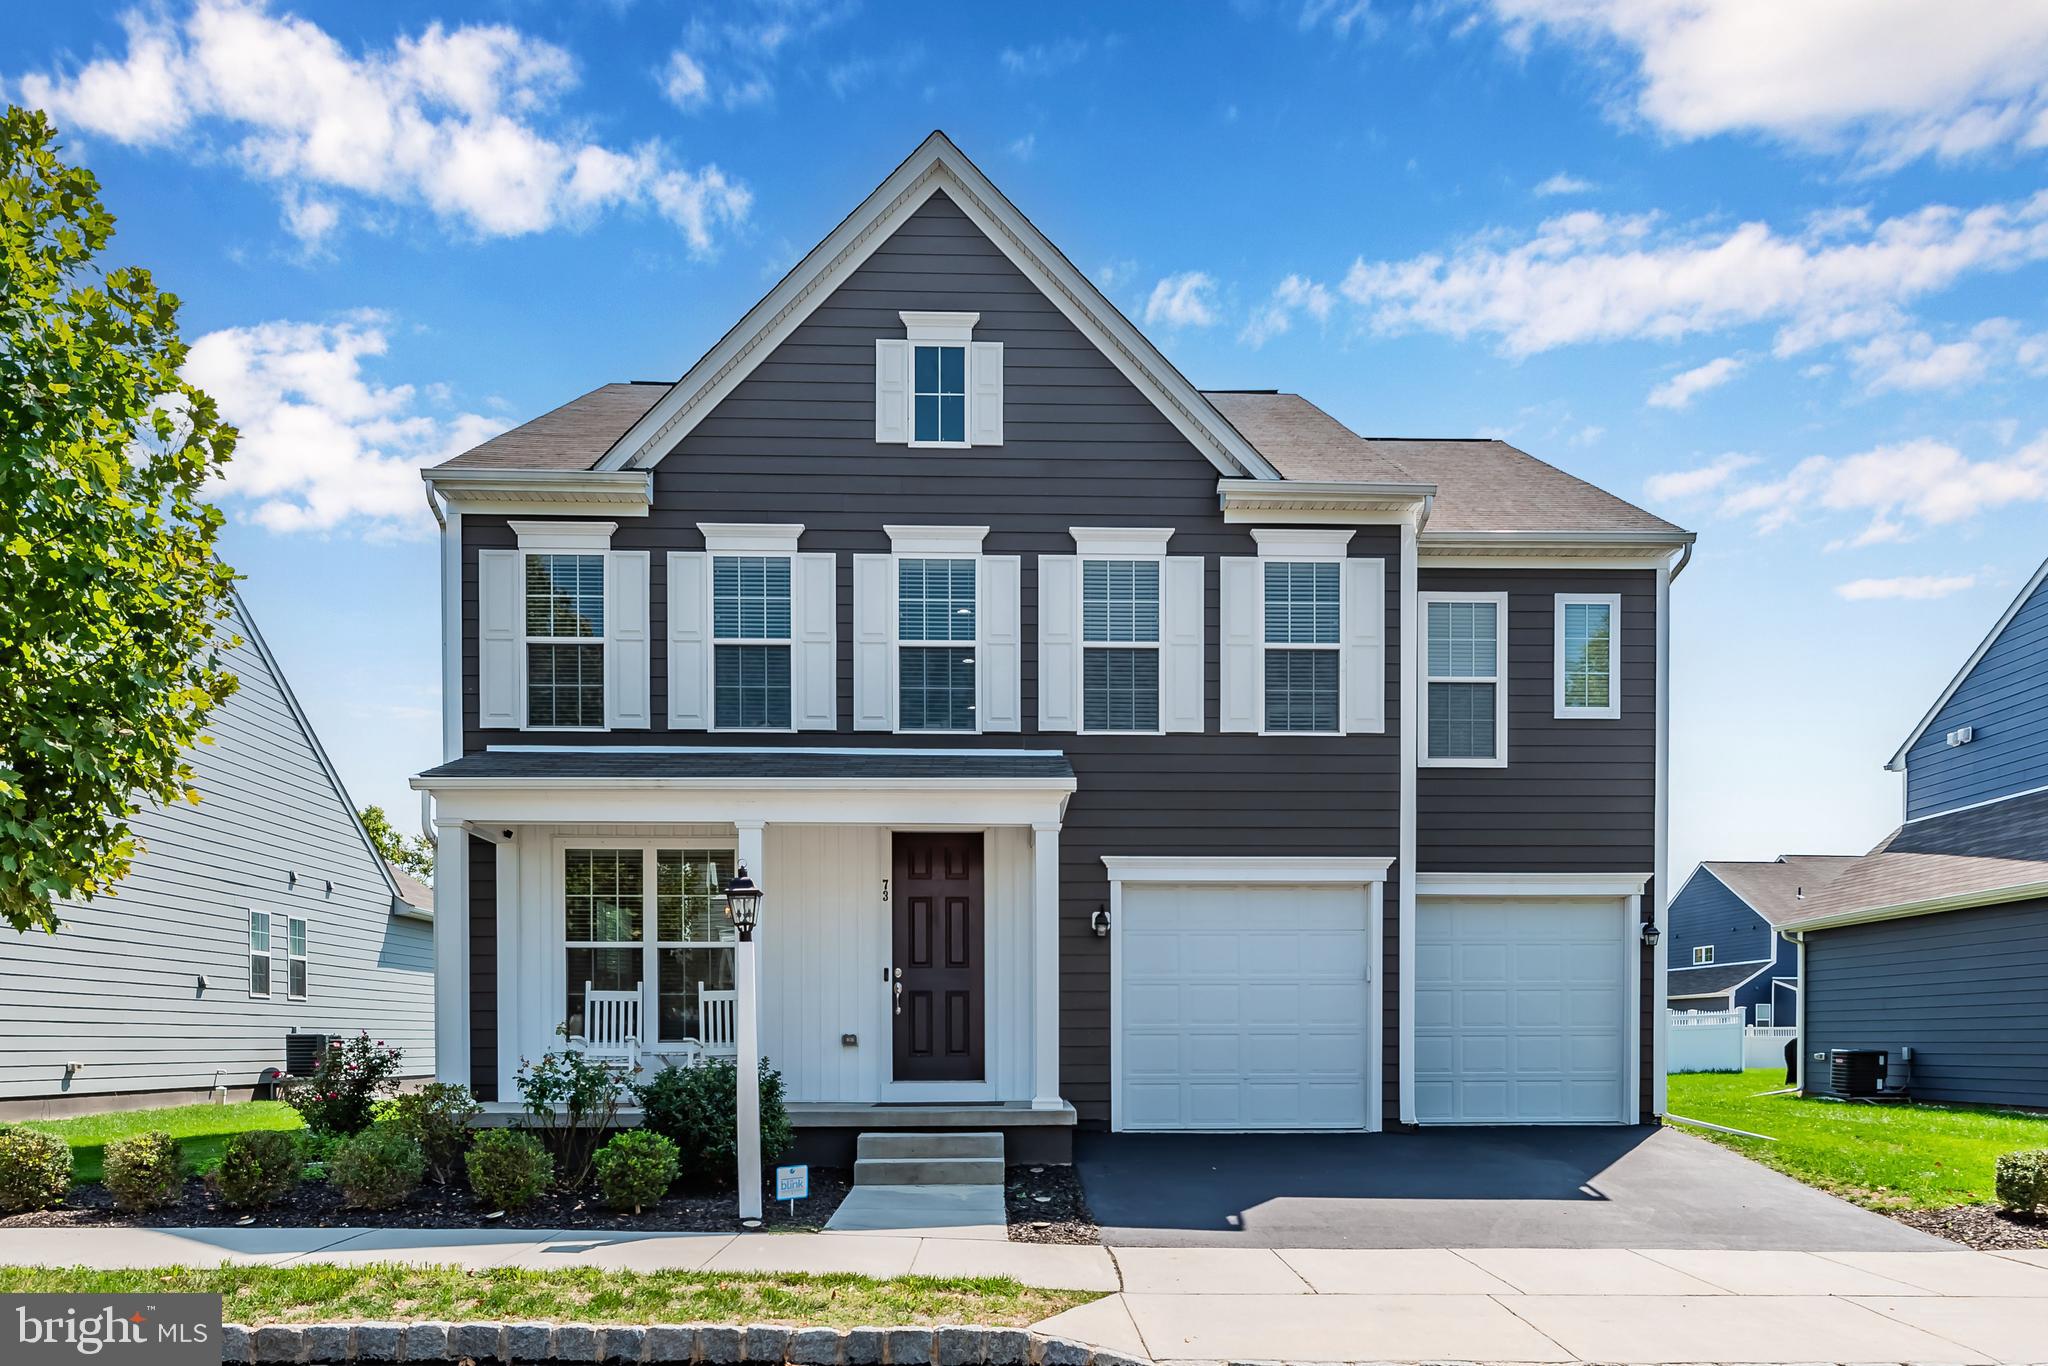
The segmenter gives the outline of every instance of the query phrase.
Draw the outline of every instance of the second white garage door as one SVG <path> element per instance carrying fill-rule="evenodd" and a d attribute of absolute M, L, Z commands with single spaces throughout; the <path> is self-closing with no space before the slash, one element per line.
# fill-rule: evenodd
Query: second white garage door
<path fill-rule="evenodd" d="M 1422 1122 L 1501 1123 L 1610 1123 L 1624 1121 L 1627 1032 L 1631 1027 L 1627 973 L 1636 951 L 1625 902 L 1607 900 L 1424 899 L 1419 903 L 1415 962 L 1414 1021 L 1416 1118 Z"/>
<path fill-rule="evenodd" d="M 1131 884 L 1123 891 L 1117 945 L 1120 1002 L 1118 1126 L 1135 1130 L 1361 1129 L 1367 1126 L 1368 1004 L 1377 991 L 1367 972 L 1371 940 L 1366 889 L 1356 886 Z"/>

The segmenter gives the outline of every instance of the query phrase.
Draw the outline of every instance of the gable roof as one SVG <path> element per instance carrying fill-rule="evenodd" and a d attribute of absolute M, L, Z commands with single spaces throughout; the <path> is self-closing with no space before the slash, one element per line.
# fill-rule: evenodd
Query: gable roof
<path fill-rule="evenodd" d="M 2048 896 L 2048 792 L 1921 819 L 1897 829 L 1869 853 L 1847 866 L 1817 894 L 1809 895 L 1799 915 L 1785 922 L 1785 928 L 1806 929 L 1923 914 Z"/>
<path fill-rule="evenodd" d="M 1857 855 L 1790 855 L 1766 862 L 1726 861 L 1706 861 L 1700 865 L 1768 923 L 1776 927 L 1802 914 L 1818 892 L 1862 857 Z"/>
<path fill-rule="evenodd" d="M 2029 599 L 2048 577 L 2048 560 L 2044 560 L 1945 688 L 1885 766 L 1888 771 L 1903 771 L 1906 754 L 1922 737 L 1942 710 Z"/>
<path fill-rule="evenodd" d="M 665 380 L 606 384 L 455 456 L 436 468 L 477 467 L 507 469 L 587 470 L 673 386 Z"/>
<path fill-rule="evenodd" d="M 943 190 L 968 218 L 1224 476 L 1278 478 L 1278 474 L 1090 280 L 1047 239 L 941 131 L 934 131 L 863 202 L 808 253 L 615 443 L 594 469 L 646 468 L 657 462 L 932 195 Z"/>
<path fill-rule="evenodd" d="M 1674 998 L 1719 995 L 1746 984 L 1772 965 L 1769 960 L 1762 962 L 1744 962 L 1693 967 L 1672 967 L 1667 972 L 1667 997 Z"/>

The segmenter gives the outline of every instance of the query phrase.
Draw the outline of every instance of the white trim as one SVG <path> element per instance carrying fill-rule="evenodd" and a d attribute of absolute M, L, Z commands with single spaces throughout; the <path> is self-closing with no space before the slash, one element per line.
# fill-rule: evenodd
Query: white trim
<path fill-rule="evenodd" d="M 1086 559 L 1129 558 L 1136 559 L 1159 559 L 1166 555 L 1168 542 L 1174 534 L 1174 528 L 1092 527 L 1078 526 L 1069 528 L 1069 533 L 1075 543 L 1077 556 Z"/>
<path fill-rule="evenodd" d="M 440 623 L 442 634 L 441 667 L 442 729 L 443 762 L 460 759 L 464 746 L 464 699 L 463 664 L 465 623 L 462 606 L 463 552 L 462 509 L 450 502 L 446 507 L 440 530 Z"/>
<path fill-rule="evenodd" d="M 1075 786 L 1072 780 L 961 779 L 605 780 L 480 780 L 442 785 L 413 780 L 436 795 L 437 827 L 471 820 L 486 828 L 524 824 L 726 824 L 741 819 L 791 823 L 929 826 L 936 828 L 986 827 L 1060 821 Z M 436 949 L 440 982 L 454 981 Z M 466 916 L 438 916 L 437 926 L 466 921 Z M 452 892 L 443 904 L 459 904 Z"/>
<path fill-rule="evenodd" d="M 1652 879 L 1650 872 L 1632 873 L 1419 872 L 1414 877 L 1419 897 L 1513 898 L 1572 898 L 1641 896 Z"/>
<path fill-rule="evenodd" d="M 598 750 L 588 746 L 540 744 L 525 745 L 495 744 L 486 747 L 485 752 L 536 753 L 578 753 L 598 755 L 639 754 L 688 754 L 729 755 L 750 753 L 780 755 L 794 754 L 899 757 L 916 756 L 1031 758 L 1065 758 L 1065 751 L 1058 749 L 965 748 L 801 746 L 719 746 L 607 745 Z"/>
<path fill-rule="evenodd" d="M 438 800 L 434 826 L 436 857 L 433 883 L 437 910 L 434 926 L 433 960 L 434 966 L 435 1075 L 438 1081 L 467 1086 L 471 1080 L 469 1009 L 470 1003 L 470 961 L 469 834 L 462 820 L 451 817 Z"/>
<path fill-rule="evenodd" d="M 698 529 L 704 538 L 706 551 L 713 554 L 738 555 L 788 556 L 797 553 L 799 539 L 805 528 L 803 524 L 769 523 L 698 523 Z"/>
<path fill-rule="evenodd" d="M 518 548 L 523 552 L 540 552 L 599 553 L 609 550 L 611 537 L 617 528 L 617 522 L 566 522 L 514 520 L 508 524 L 518 537 Z"/>
<path fill-rule="evenodd" d="M 1671 939 L 1669 920 L 1670 777 L 1671 586 L 1692 552 L 1689 544 L 1675 567 L 1658 568 L 1656 575 L 1654 710 L 1655 720 L 1653 879 L 1652 923 L 1658 931 L 1658 942 L 1652 950 L 1652 1080 L 1651 1113 L 1661 1117 L 1668 1109 L 1667 1075 L 1669 1014 L 1666 999 Z"/>
<path fill-rule="evenodd" d="M 646 517 L 652 502 L 652 475 L 644 471 L 539 470 L 457 466 L 421 470 L 425 485 L 446 503 L 451 519 L 460 511 L 475 515 L 530 516 L 563 516 L 585 514 Z"/>
<path fill-rule="evenodd" d="M 1222 474 L 1279 479 L 1278 473 L 1052 243 L 1048 241 L 942 133 L 934 132 L 759 302 L 599 460 L 598 470 L 648 467 L 667 454 L 930 197 L 943 189 L 958 207 Z"/>
<path fill-rule="evenodd" d="M 1058 822 L 1040 822 L 1032 826 L 1032 906 L 1031 910 L 1032 980 L 1032 1109 L 1057 1110 L 1066 1107 L 1060 1095 L 1060 989 L 1059 974 L 1060 828 Z"/>
<path fill-rule="evenodd" d="M 2003 795 L 1905 819 L 1902 824 L 1908 825 L 1945 816 L 1996 805 L 2011 800 L 2048 793 L 2048 784 Z"/>
<path fill-rule="evenodd" d="M 1258 525 L 1263 523 L 1362 525 L 1409 525 L 1415 521 L 1418 506 L 1426 506 L 1437 490 L 1435 484 L 1311 481 L 1224 478 L 1218 480 L 1219 501 L 1225 523 Z"/>
<path fill-rule="evenodd" d="M 1558 593 L 1553 596 L 1553 649 L 1554 719 L 1580 720 L 1619 719 L 1622 714 L 1622 597 L 1618 594 Z M 1586 605 L 1605 606 L 1609 614 L 1608 703 L 1603 706 L 1572 706 L 1566 700 L 1566 607 Z"/>
<path fill-rule="evenodd" d="M 514 588 L 516 625 L 515 688 L 519 729 L 523 732 L 605 733 L 612 730 L 609 713 L 614 659 L 611 606 L 613 565 L 608 542 L 615 523 L 587 524 L 605 529 L 603 542 L 593 542 L 574 532 L 562 533 L 557 544 L 553 524 L 516 522 L 511 525 L 521 534 Z M 604 616 L 604 630 L 598 638 L 537 636 L 530 633 L 526 594 L 528 558 L 533 555 L 559 555 L 598 558 L 601 569 L 599 599 Z M 601 652 L 600 720 L 593 724 L 534 724 L 528 678 L 532 644 L 547 645 L 598 646 Z M 651 613 L 651 587 L 644 604 Z M 534 541 L 528 542 L 528 528 L 533 528 Z"/>
<path fill-rule="evenodd" d="M 1666 531 L 1625 529 L 1543 531 L 1521 530 L 1475 530 L 1441 529 L 1423 534 L 1424 556 L 1445 550 L 1481 553 L 1498 548 L 1533 549 L 1561 554 L 1580 548 L 1611 553 L 1618 549 L 1639 548 L 1645 551 L 1675 552 L 1696 542 L 1696 534 L 1674 528 Z"/>
<path fill-rule="evenodd" d="M 283 956 L 286 968 L 286 999 L 294 1001 L 308 1000 L 310 985 L 310 929 L 307 916 L 286 914 L 287 922 Z M 305 988 L 293 990 L 291 969 L 294 964 L 305 965 L 307 984 Z M 291 930 L 294 925 L 298 926 L 307 944 L 307 952 L 294 953 L 291 946 Z M 275 973 L 275 962 L 273 962 L 273 977 Z"/>
<path fill-rule="evenodd" d="M 1416 703 L 1419 712 L 1417 766 L 1434 768 L 1507 768 L 1509 763 L 1508 711 L 1510 631 L 1510 600 L 1507 592 L 1455 592 L 1436 591 L 1416 593 L 1415 612 L 1418 618 L 1417 660 L 1420 682 Z M 1495 673 L 1492 678 L 1459 676 L 1434 679 L 1427 667 L 1427 619 L 1430 606 L 1437 603 L 1490 602 L 1496 609 Z M 1494 690 L 1496 738 L 1496 753 L 1491 757 L 1435 757 L 1428 753 L 1429 716 L 1428 711 L 1429 684 L 1434 681 L 1461 683 L 1490 683 Z"/>
<path fill-rule="evenodd" d="M 1795 1038 L 1800 1046 L 1796 1051 L 1795 1085 L 1802 1094 L 1806 1089 L 1807 1061 L 1810 1051 L 1808 1042 L 1805 987 L 1806 969 L 1803 938 L 1795 934 L 1791 939 L 1798 947 L 1795 993 Z"/>
<path fill-rule="evenodd" d="M 2048 575 L 2048 560 L 2044 560 L 1938 697 L 1934 703 L 1885 766 L 1888 770 L 1903 771 L 1905 755 L 1925 733 L 1965 680 Z"/>
<path fill-rule="evenodd" d="M 1430 569 L 1467 569 L 1498 570 L 1511 569 L 1604 570 L 1651 572 L 1665 568 L 1670 563 L 1671 551 L 1634 557 L 1618 556 L 1611 554 L 1577 556 L 1561 554 L 1474 554 L 1454 552 L 1431 553 L 1425 545 L 1420 559 Z"/>
<path fill-rule="evenodd" d="M 245 942 L 246 965 L 245 984 L 248 998 L 255 1000 L 269 1000 L 276 996 L 276 940 L 274 924 L 277 915 L 272 911 L 250 907 L 247 911 Z M 265 965 L 266 978 L 264 990 L 256 991 L 253 968 L 260 959 Z M 255 922 L 258 916 L 263 918 L 264 947 L 260 954 L 255 947 L 256 927 Z"/>
<path fill-rule="evenodd" d="M 951 526 L 885 525 L 883 529 L 890 539 L 892 555 L 901 558 L 948 558 L 979 557 L 983 552 L 983 542 L 990 529 L 986 526 Z"/>
<path fill-rule="evenodd" d="M 1715 946 L 1711 944 L 1696 945 L 1691 948 L 1691 966 L 1696 968 L 1705 966 L 1716 965 L 1714 956 Z"/>
<path fill-rule="evenodd" d="M 1282 528 L 1255 526 L 1249 532 L 1258 545 L 1258 558 L 1315 561 L 1343 561 L 1347 556 L 1347 547 L 1357 532 L 1348 528 Z"/>
<path fill-rule="evenodd" d="M 981 316 L 978 312 L 914 311 L 899 311 L 898 315 L 906 330 L 906 339 L 913 343 L 947 343 L 964 344 L 972 339 L 972 333 Z"/>
<path fill-rule="evenodd" d="M 1190 856 L 1105 856 L 1101 858 L 1112 884 L 1123 882 L 1329 884 L 1383 882 L 1394 860 L 1389 857 Z"/>
<path fill-rule="evenodd" d="M 1420 733 L 1418 729 L 1419 627 L 1416 608 L 1419 589 L 1418 539 L 1427 509 L 1402 522 L 1400 543 L 1399 684 L 1400 737 L 1398 864 L 1400 871 L 1397 902 L 1397 1038 L 1398 1080 L 1397 1117 L 1402 1124 L 1416 1124 L 1414 1073 L 1415 941 L 1417 918 L 1418 775 Z"/>
<path fill-rule="evenodd" d="M 1786 923 L 1781 929 L 1800 933 L 1951 911 L 1972 909 L 2024 900 L 2048 898 L 2048 881 L 2038 881 L 1906 903 L 1817 916 Z"/>

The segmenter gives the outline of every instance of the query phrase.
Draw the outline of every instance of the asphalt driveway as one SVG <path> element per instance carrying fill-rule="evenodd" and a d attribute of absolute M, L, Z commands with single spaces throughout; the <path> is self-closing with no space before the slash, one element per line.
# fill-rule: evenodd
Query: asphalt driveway
<path fill-rule="evenodd" d="M 1646 1127 L 1477 1128 L 1369 1135 L 1155 1135 L 1084 1133 L 1076 1135 L 1076 1167 L 1106 1245 L 1131 1247 L 1777 1249 L 1831 1251 L 1952 1249 L 1952 1245 L 1827 1195 L 1681 1131 Z"/>

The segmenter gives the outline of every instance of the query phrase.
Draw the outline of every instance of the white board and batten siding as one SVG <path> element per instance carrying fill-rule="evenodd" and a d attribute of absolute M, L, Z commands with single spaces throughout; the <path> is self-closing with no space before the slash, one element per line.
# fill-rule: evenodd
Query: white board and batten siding
<path fill-rule="evenodd" d="M 12 935 L 0 965 L 0 1102 L 249 1085 L 283 1062 L 287 1030 L 342 1032 L 361 1028 L 403 1049 L 406 1074 L 433 1073 L 431 924 L 392 915 L 392 890 L 273 666 L 238 608 L 234 628 L 245 642 L 227 655 L 241 687 L 212 719 L 212 742 L 191 752 L 201 804 L 145 809 L 132 822 L 145 848 L 115 894 L 61 907 L 58 933 Z M 269 911 L 277 954 L 268 1000 L 249 996 L 249 911 Z M 285 940 L 289 916 L 307 921 L 308 991 L 305 1000 L 288 1000 Z M 85 1065 L 66 1082 L 66 1065 Z"/>

